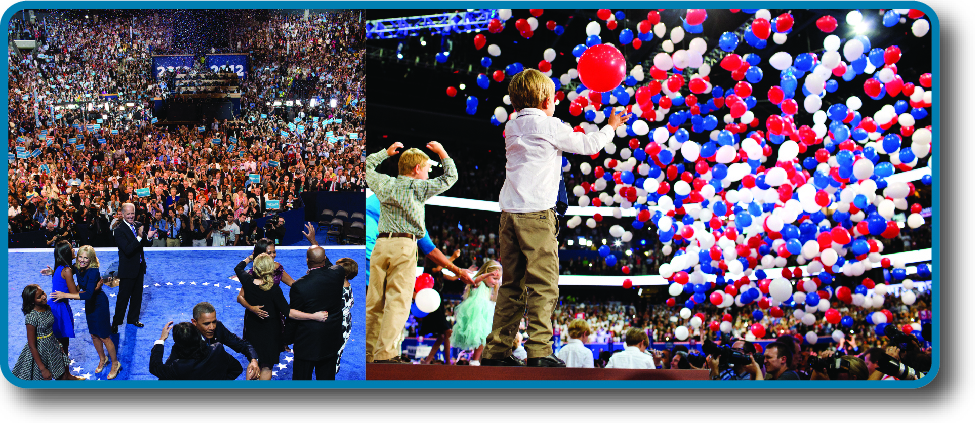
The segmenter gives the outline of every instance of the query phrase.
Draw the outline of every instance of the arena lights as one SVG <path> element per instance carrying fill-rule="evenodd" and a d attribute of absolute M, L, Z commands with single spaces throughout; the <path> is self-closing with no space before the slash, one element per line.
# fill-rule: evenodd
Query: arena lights
<path fill-rule="evenodd" d="M 490 20 L 497 17 L 497 11 L 486 9 L 474 9 L 466 11 L 377 20 L 366 21 L 366 31 L 367 39 L 402 39 L 422 34 L 443 35 L 476 32 L 487 29 Z"/>

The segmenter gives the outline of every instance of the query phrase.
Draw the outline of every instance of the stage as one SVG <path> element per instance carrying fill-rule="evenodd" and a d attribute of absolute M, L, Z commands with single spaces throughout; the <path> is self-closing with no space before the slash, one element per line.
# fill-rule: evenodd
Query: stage
<path fill-rule="evenodd" d="M 365 366 L 369 380 L 710 380 L 708 370 L 685 370 L 609 369 L 514 367 L 466 366 L 393 364 L 378 364 L 370 363 Z"/>
<path fill-rule="evenodd" d="M 241 335 L 245 310 L 235 301 L 241 284 L 233 279 L 235 265 L 252 253 L 252 247 L 196 247 L 192 248 L 146 248 L 147 274 L 145 278 L 141 320 L 146 325 L 142 329 L 127 324 L 119 328 L 117 351 L 122 368 L 116 380 L 157 380 L 148 370 L 150 351 L 164 324 L 171 320 L 175 322 L 191 321 L 193 305 L 206 300 L 215 306 L 218 319 L 232 332 Z M 40 270 L 54 265 L 53 249 L 16 249 L 8 251 L 8 369 L 13 368 L 26 342 L 26 330 L 21 309 L 21 292 L 27 284 L 39 284 L 46 293 L 51 294 L 52 277 L 40 275 Z M 339 380 L 365 380 L 364 356 L 365 332 L 364 322 L 365 294 L 365 253 L 363 247 L 325 246 L 328 256 L 333 263 L 340 258 L 347 257 L 356 260 L 360 267 L 359 275 L 351 281 L 353 289 L 352 330 L 342 358 L 340 371 L 335 378 Z M 71 300 L 70 304 L 74 315 L 75 337 L 70 342 L 71 373 L 92 380 L 104 380 L 110 370 L 110 364 L 100 373 L 93 372 L 99 361 L 88 333 L 83 301 Z M 296 281 L 307 272 L 306 246 L 278 246 L 276 259 Z M 102 275 L 118 268 L 118 254 L 116 248 L 96 248 Z M 281 360 L 273 369 L 273 380 L 291 380 L 293 353 L 281 353 Z M 118 288 L 105 288 L 113 316 Z M 171 335 L 165 345 L 164 359 L 169 355 L 173 342 Z M 289 286 L 281 284 L 285 298 L 289 296 Z M 227 349 L 244 364 L 244 356 Z"/>

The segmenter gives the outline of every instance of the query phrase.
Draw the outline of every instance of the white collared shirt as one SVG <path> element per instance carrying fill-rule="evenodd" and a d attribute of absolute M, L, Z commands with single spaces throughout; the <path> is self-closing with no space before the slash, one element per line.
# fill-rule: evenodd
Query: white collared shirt
<path fill-rule="evenodd" d="M 556 356 L 560 359 L 565 362 L 567 367 L 574 368 L 594 368 L 594 360 L 593 351 L 586 347 L 582 340 L 570 338 L 566 344 L 557 352 Z"/>
<path fill-rule="evenodd" d="M 652 356 L 642 351 L 636 346 L 626 346 L 624 350 L 611 356 L 606 368 L 635 369 L 657 369 Z"/>
<path fill-rule="evenodd" d="M 502 211 L 510 213 L 526 213 L 542 211 L 555 207 L 559 190 L 559 183 L 562 178 L 562 152 L 590 155 L 597 153 L 614 138 L 615 133 L 610 125 L 605 126 L 597 132 L 586 134 L 573 131 L 572 127 L 556 118 L 547 116 L 544 111 L 533 108 L 527 108 L 517 112 L 517 117 L 509 121 L 505 127 L 506 169 L 506 178 L 499 196 L 499 205 Z"/>

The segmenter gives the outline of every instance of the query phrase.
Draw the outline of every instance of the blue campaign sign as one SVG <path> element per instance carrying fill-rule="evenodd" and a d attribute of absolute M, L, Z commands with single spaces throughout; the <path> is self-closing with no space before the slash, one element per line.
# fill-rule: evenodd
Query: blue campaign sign
<path fill-rule="evenodd" d="M 47 144 L 47 146 L 51 146 L 53 144 L 53 140 L 49 139 L 48 138 L 46 146 Z"/>
<path fill-rule="evenodd" d="M 212 145 L 213 144 L 216 145 L 220 144 L 220 139 L 215 138 L 211 140 Z"/>
<path fill-rule="evenodd" d="M 41 150 L 39 149 L 35 149 L 37 150 L 32 151 L 30 155 L 30 157 L 36 157 L 41 155 Z"/>
<path fill-rule="evenodd" d="M 205 131 L 205 127 L 203 126 L 197 128 L 200 133 L 204 132 Z"/>
<path fill-rule="evenodd" d="M 267 200 L 265 203 L 267 209 L 280 209 L 280 200 Z"/>
<path fill-rule="evenodd" d="M 279 167 L 280 165 L 281 164 L 277 161 L 272 160 L 268 161 L 268 166 L 273 167 Z"/>
<path fill-rule="evenodd" d="M 234 145 L 229 145 L 227 151 L 229 153 L 233 151 L 234 149 Z"/>
<path fill-rule="evenodd" d="M 190 69 L 194 63 L 194 55 L 179 55 L 177 56 L 153 56 L 152 60 L 153 74 L 158 78 L 163 72 L 171 69 L 173 70 L 181 68 L 186 69 Z"/>
<path fill-rule="evenodd" d="M 18 146 L 14 149 L 18 152 L 22 152 L 26 151 L 26 148 L 22 146 Z"/>
<path fill-rule="evenodd" d="M 351 139 L 358 139 L 358 135 L 356 133 L 353 133 L 348 135 L 348 137 Z"/>
<path fill-rule="evenodd" d="M 138 197 L 148 197 L 150 194 L 150 189 L 148 188 L 140 188 L 135 190 Z"/>
<path fill-rule="evenodd" d="M 151 119 L 151 123 L 155 123 L 159 121 L 158 120 L 156 117 L 154 117 Z"/>
<path fill-rule="evenodd" d="M 100 124 L 103 123 L 103 119 L 96 119 L 96 123 Z"/>
<path fill-rule="evenodd" d="M 248 55 L 244 54 L 214 54 L 206 56 L 205 65 L 212 70 L 217 71 L 223 66 L 225 66 L 231 71 L 236 73 L 239 77 L 244 78 L 249 73 L 248 60 Z"/>
<path fill-rule="evenodd" d="M 249 174 L 248 177 L 250 182 L 253 183 L 260 183 L 261 176 L 258 174 Z"/>
<path fill-rule="evenodd" d="M 238 143 L 237 142 L 237 139 L 234 137 L 228 137 L 228 142 L 234 144 Z"/>
<path fill-rule="evenodd" d="M 105 139 L 101 138 L 100 138 L 96 141 L 100 144 L 104 144 L 108 142 Z"/>
<path fill-rule="evenodd" d="M 261 118 L 263 119 L 267 118 L 267 115 L 265 114 L 261 114 Z"/>
<path fill-rule="evenodd" d="M 111 132 L 112 135 L 118 135 L 119 131 L 118 133 L 118 130 L 114 130 L 114 128 Z"/>
<path fill-rule="evenodd" d="M 77 150 L 83 151 L 85 150 L 85 146 L 80 144 L 76 146 Z"/>
<path fill-rule="evenodd" d="M 68 140 L 69 144 L 73 144 L 77 142 L 77 139 L 75 138 L 71 138 Z"/>
<path fill-rule="evenodd" d="M 29 158 L 29 154 L 25 152 L 18 152 L 17 154 L 17 158 L 20 159 L 25 159 Z"/>
<path fill-rule="evenodd" d="M 305 132 L 305 126 L 303 125 L 299 125 L 297 128 L 298 132 L 302 133 Z"/>
<path fill-rule="evenodd" d="M 39 168 L 40 171 L 44 173 L 50 173 L 50 170 L 48 165 L 46 164 L 42 164 Z"/>

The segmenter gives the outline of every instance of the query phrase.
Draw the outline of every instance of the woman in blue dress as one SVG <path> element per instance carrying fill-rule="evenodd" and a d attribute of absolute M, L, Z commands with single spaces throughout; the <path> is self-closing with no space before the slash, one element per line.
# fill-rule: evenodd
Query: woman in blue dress
<path fill-rule="evenodd" d="M 103 281 L 100 275 L 99 264 L 94 248 L 88 244 L 79 248 L 76 259 L 78 284 L 76 285 L 82 292 L 75 294 L 56 291 L 52 292 L 51 298 L 57 300 L 66 299 L 85 300 L 85 313 L 90 335 L 99 358 L 99 363 L 95 370 L 96 374 L 102 372 L 110 357 L 112 363 L 112 367 L 106 379 L 112 380 L 117 376 L 121 368 L 121 363 L 117 360 L 116 347 L 111 337 L 111 329 L 108 297 L 101 289 Z"/>
<path fill-rule="evenodd" d="M 78 294 L 78 290 L 74 282 L 74 270 L 73 266 L 74 252 L 71 244 L 67 241 L 59 241 L 55 247 L 55 267 L 53 272 L 52 291 L 57 292 L 64 292 L 72 294 Z M 54 318 L 53 328 L 53 335 L 61 345 L 63 351 L 67 356 L 70 339 L 75 337 L 74 332 L 73 312 L 70 305 L 66 299 L 56 299 L 53 295 L 47 300 Z"/>

